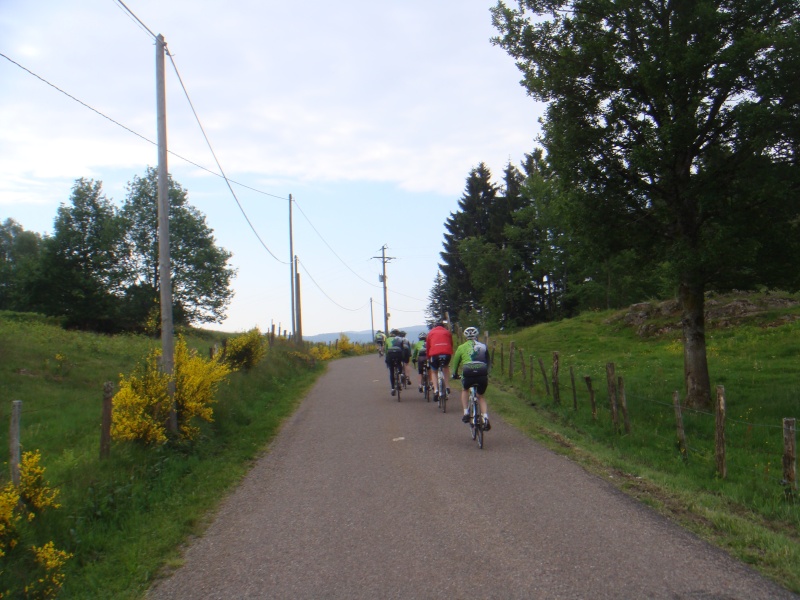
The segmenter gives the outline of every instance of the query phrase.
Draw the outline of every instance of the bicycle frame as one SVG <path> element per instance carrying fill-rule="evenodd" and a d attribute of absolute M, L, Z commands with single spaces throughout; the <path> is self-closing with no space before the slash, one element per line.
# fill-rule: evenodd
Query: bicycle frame
<path fill-rule="evenodd" d="M 477 385 L 472 385 L 469 390 L 469 421 L 470 431 L 472 439 L 477 441 L 479 449 L 483 449 L 484 441 L 483 437 L 484 433 L 483 425 L 483 421 L 478 401 Z"/>

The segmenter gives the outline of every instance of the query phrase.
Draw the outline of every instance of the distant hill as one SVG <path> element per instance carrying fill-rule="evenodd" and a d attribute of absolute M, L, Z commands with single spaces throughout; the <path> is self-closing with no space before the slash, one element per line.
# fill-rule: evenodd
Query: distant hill
<path fill-rule="evenodd" d="M 313 336 L 303 336 L 303 340 L 315 343 L 325 343 L 332 342 L 338 339 L 343 332 L 352 342 L 365 343 L 373 341 L 373 335 L 371 330 L 364 330 L 362 331 L 350 331 L 318 334 Z M 415 326 L 398 327 L 399 330 L 406 332 L 406 337 L 413 342 L 417 340 L 420 332 L 429 330 L 426 325 L 413 325 Z"/>

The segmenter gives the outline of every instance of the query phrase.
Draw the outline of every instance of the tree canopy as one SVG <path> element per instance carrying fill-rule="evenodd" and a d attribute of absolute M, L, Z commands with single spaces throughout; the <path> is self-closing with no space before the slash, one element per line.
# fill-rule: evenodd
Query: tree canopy
<path fill-rule="evenodd" d="M 674 284 L 683 307 L 687 397 L 690 403 L 707 404 L 710 394 L 703 319 L 704 291 L 711 286 L 797 285 L 798 193 L 797 149 L 800 108 L 798 88 L 787 84 L 800 76 L 798 12 L 800 8 L 795 0 L 702 0 L 695 2 L 673 2 L 582 0 L 520 0 L 514 9 L 501 2 L 491 11 L 500 36 L 493 40 L 513 57 L 524 76 L 522 84 L 533 97 L 548 102 L 542 137 L 548 160 L 570 200 L 574 233 L 578 239 L 591 240 L 593 231 L 607 241 L 604 250 L 610 260 L 630 251 L 636 259 L 660 266 Z"/>
<path fill-rule="evenodd" d="M 0 228 L 0 308 L 36 312 L 63 317 L 67 326 L 103 331 L 152 330 L 159 299 L 156 170 L 149 167 L 144 177 L 135 176 L 128 186 L 127 198 L 120 209 L 104 195 L 101 182 L 80 178 L 74 185 L 69 202 L 62 203 L 57 212 L 52 236 L 42 239 L 9 219 Z M 236 271 L 227 265 L 232 254 L 218 246 L 204 216 L 188 203 L 188 193 L 170 178 L 169 183 L 171 272 L 173 291 L 173 321 L 178 326 L 222 321 L 232 295 L 231 283 Z"/>

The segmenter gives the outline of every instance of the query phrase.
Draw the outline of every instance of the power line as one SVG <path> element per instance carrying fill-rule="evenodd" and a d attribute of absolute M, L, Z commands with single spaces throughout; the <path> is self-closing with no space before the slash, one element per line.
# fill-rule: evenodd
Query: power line
<path fill-rule="evenodd" d="M 200 129 L 211 153 L 236 203 L 255 236 L 267 252 L 279 263 L 286 265 L 291 263 L 279 259 L 267 246 L 261 238 L 240 203 L 228 180 L 204 129 L 175 63 L 174 58 L 170 52 L 166 50 L 179 81 L 182 89 Z"/>
<path fill-rule="evenodd" d="M 381 287 L 370 282 L 362 277 L 347 264 L 335 251 L 320 233 L 307 216 L 295 199 L 295 205 L 310 225 L 320 238 L 342 264 L 362 281 L 373 287 Z"/>
<path fill-rule="evenodd" d="M 156 142 L 122 124 L 70 94 L 37 74 L 28 69 L 4 54 L 0 52 L 0 56 L 64 95 L 132 134 L 153 145 L 158 146 Z M 173 156 L 206 172 L 217 177 L 222 177 L 224 176 L 173 151 L 167 151 Z M 260 194 L 287 201 L 287 197 L 273 194 L 251 187 L 235 180 L 229 179 L 230 182 Z"/>
<path fill-rule="evenodd" d="M 368 303 L 363 306 L 356 309 L 347 308 L 343 306 L 331 298 L 322 288 L 311 275 L 306 268 L 302 262 L 298 260 L 298 264 L 302 267 L 304 271 L 319 290 L 327 299 L 340 308 L 347 311 L 352 312 L 356 312 L 362 310 L 362 309 L 370 303 Z"/>
<path fill-rule="evenodd" d="M 225 180 L 240 210 L 251 229 L 261 244 L 275 260 L 285 265 L 290 263 L 278 259 L 265 244 L 253 226 L 229 184 L 234 183 L 251 190 L 266 195 L 281 199 L 285 198 L 264 192 L 229 179 L 223 174 L 217 173 L 174 152 L 168 151 L 171 155 Z M 148 143 L 157 146 L 156 142 L 131 129 L 82 101 L 28 69 L 4 54 L 0 53 L 2 57 L 74 101 Z M 172 63 L 187 99 L 194 113 L 194 108 L 184 86 L 173 60 L 170 54 Z M 217 164 L 221 171 L 223 171 L 212 149 L 195 111 L 195 116 Z"/>
<path fill-rule="evenodd" d="M 133 21 L 141 28 L 148 33 L 155 40 L 157 36 L 134 14 L 122 0 L 114 0 Z"/>

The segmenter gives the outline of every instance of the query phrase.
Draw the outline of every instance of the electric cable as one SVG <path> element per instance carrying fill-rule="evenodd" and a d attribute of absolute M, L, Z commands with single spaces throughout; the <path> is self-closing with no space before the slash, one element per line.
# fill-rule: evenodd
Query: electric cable
<path fill-rule="evenodd" d="M 334 304 L 340 308 L 347 311 L 352 312 L 356 312 L 361 310 L 369 304 L 369 302 L 363 306 L 355 309 L 348 308 L 343 306 L 334 300 L 326 293 L 309 272 L 303 263 L 298 259 L 298 263 L 314 284 L 325 297 Z"/>
<path fill-rule="evenodd" d="M 158 143 L 152 140 L 117 121 L 65 91 L 37 74 L 33 72 L 4 54 L 0 52 L 0 56 L 64 95 L 107 120 L 156 147 Z M 219 177 L 224 176 L 173 151 L 168 150 L 169 154 L 212 175 Z M 275 195 L 249 186 L 240 182 L 230 179 L 230 182 L 260 194 L 287 201 L 287 197 Z"/>
<path fill-rule="evenodd" d="M 323 242 L 331 251 L 338 260 L 359 279 L 371 286 L 378 288 L 379 286 L 365 279 L 361 276 L 348 265 L 335 251 L 317 229 L 308 217 L 294 198 L 293 197 L 293 202 L 303 216 L 312 228 L 317 234 Z"/>
<path fill-rule="evenodd" d="M 157 36 L 128 8 L 122 0 L 114 0 L 128 15 L 141 28 L 148 33 L 155 40 Z"/>
<path fill-rule="evenodd" d="M 278 262 L 285 265 L 289 265 L 291 263 L 279 259 L 269 248 L 263 241 L 250 220 L 238 199 L 220 163 L 204 129 L 175 63 L 174 58 L 167 48 L 165 43 L 165 51 L 169 58 L 185 96 L 210 151 L 236 203 L 249 226 L 258 240 L 267 252 Z"/>

